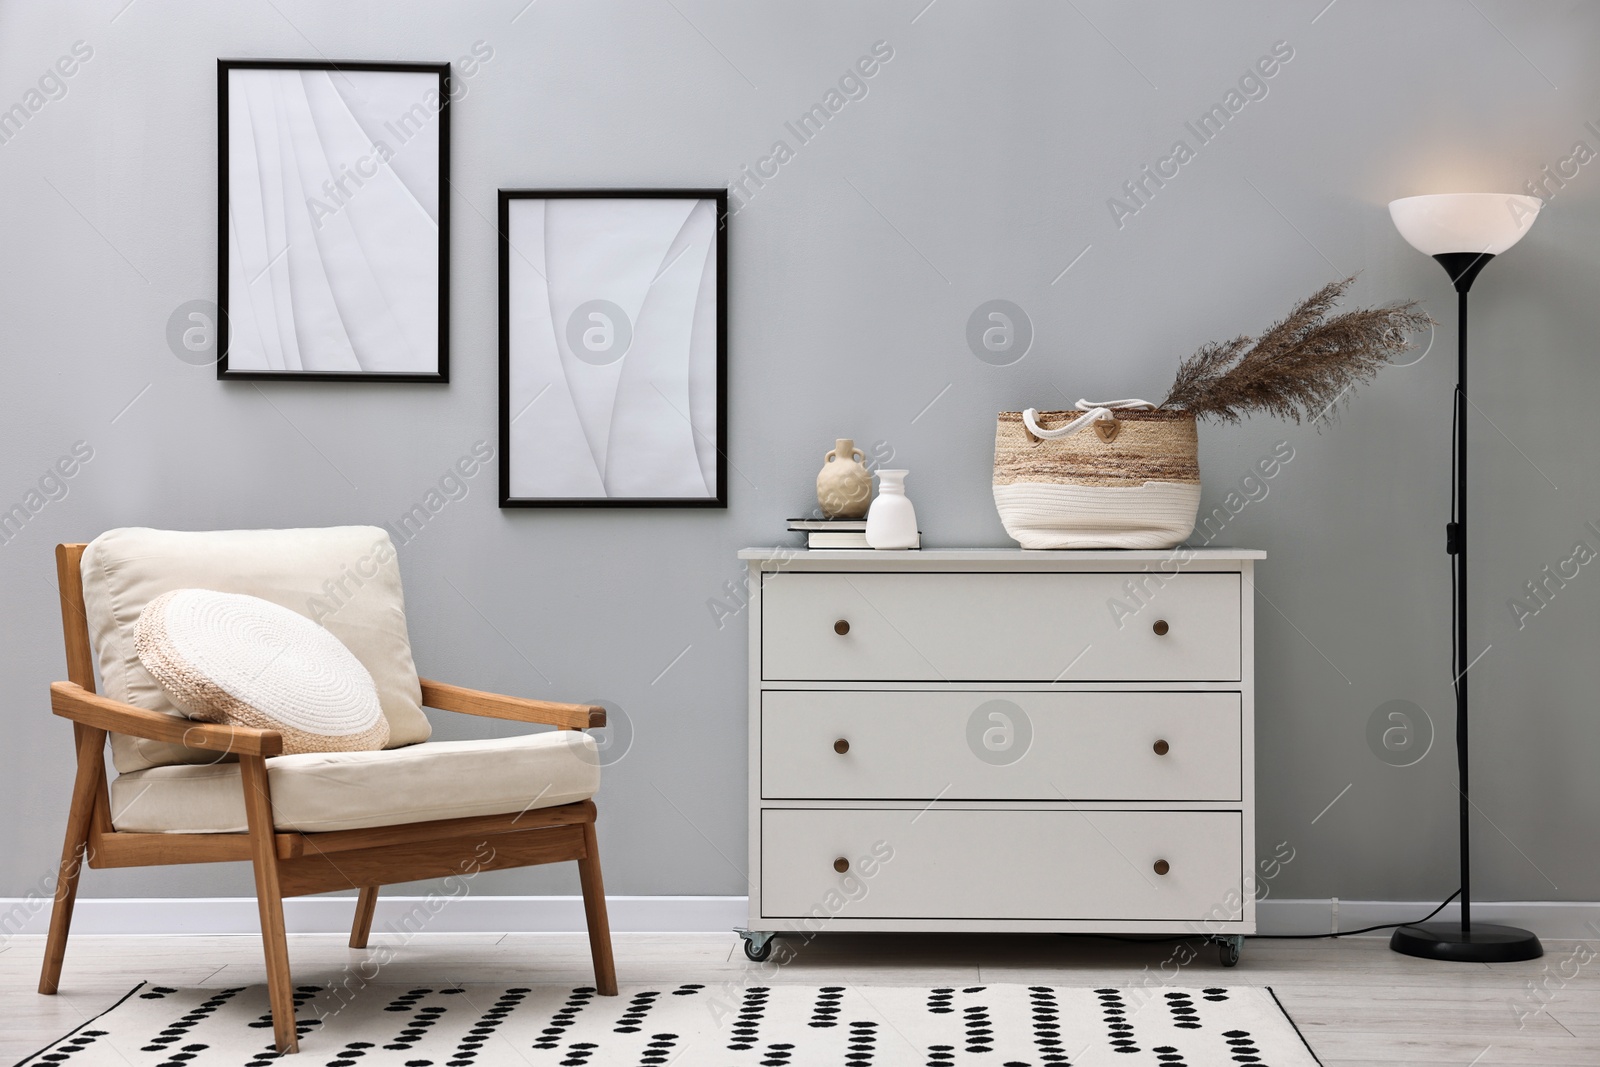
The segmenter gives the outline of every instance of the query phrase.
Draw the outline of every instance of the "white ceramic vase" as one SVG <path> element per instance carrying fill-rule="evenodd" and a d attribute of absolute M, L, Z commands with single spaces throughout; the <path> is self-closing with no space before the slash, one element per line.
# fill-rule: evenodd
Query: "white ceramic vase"
<path fill-rule="evenodd" d="M 919 546 L 918 525 L 913 505 L 906 495 L 904 481 L 910 471 L 881 469 L 876 472 L 879 479 L 879 491 L 868 512 L 865 535 L 867 542 L 873 549 L 886 550 L 911 549 Z"/>

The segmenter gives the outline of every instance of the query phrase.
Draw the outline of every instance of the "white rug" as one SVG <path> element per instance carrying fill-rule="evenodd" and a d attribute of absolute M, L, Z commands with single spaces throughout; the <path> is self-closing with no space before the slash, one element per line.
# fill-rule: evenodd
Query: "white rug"
<path fill-rule="evenodd" d="M 366 986 L 356 990 L 302 986 L 296 994 L 301 1053 L 287 1064 L 324 1067 L 491 1067 L 502 1065 L 581 1067 L 925 1067 L 982 1064 L 992 1067 L 1305 1067 L 1319 1063 L 1269 989 L 1250 987 L 1090 989 L 1011 985 L 948 987 L 822 986 L 720 987 L 686 984 L 673 987 L 624 987 L 619 998 L 596 997 L 592 987 Z M 274 1059 L 265 988 L 180 989 L 142 984 L 110 1010 L 23 1064 L 71 1067 L 257 1067 Z"/>

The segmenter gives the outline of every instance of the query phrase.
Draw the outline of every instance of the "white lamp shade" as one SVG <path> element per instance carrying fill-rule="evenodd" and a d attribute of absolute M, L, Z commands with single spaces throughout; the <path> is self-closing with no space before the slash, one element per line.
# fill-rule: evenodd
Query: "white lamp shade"
<path fill-rule="evenodd" d="M 1413 247 L 1430 256 L 1446 253 L 1472 253 L 1498 255 L 1513 246 L 1530 228 L 1543 202 L 1534 196 L 1493 193 L 1461 193 L 1414 196 L 1393 201 L 1388 205 L 1392 220 L 1401 234 Z"/>

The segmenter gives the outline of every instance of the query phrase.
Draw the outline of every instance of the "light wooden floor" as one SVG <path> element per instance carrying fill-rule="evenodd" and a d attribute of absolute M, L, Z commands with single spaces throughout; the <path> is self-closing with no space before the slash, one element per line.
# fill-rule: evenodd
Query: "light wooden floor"
<path fill-rule="evenodd" d="M 1393 954 L 1382 937 L 1334 941 L 1250 941 L 1236 970 L 1224 971 L 1208 949 L 1166 983 L 1172 985 L 1271 985 L 1327 1067 L 1386 1064 L 1491 1067 L 1502 1064 L 1594 1067 L 1600 1063 L 1600 961 L 1586 942 L 1547 942 L 1544 960 L 1510 965 L 1438 964 Z M 795 958 L 783 966 L 750 964 L 733 934 L 618 934 L 614 941 L 621 984 L 697 982 L 911 985 L 1021 983 L 1073 986 L 1124 985 L 1159 972 L 1174 946 L 1127 944 L 1046 936 L 833 935 L 796 945 Z M 175 986 L 242 985 L 265 981 L 258 940 L 248 937 L 82 937 L 70 944 L 59 996 L 35 994 L 43 938 L 16 937 L 0 950 L 0 1062 L 11 1063 L 103 1010 L 143 978 Z M 419 934 L 403 946 L 374 934 L 373 944 L 397 948 L 396 958 L 381 970 L 376 982 L 403 984 L 455 982 L 581 984 L 592 981 L 586 944 L 581 934 L 507 935 Z M 297 982 L 331 982 L 372 952 L 349 950 L 340 935 L 290 935 L 290 946 Z"/>

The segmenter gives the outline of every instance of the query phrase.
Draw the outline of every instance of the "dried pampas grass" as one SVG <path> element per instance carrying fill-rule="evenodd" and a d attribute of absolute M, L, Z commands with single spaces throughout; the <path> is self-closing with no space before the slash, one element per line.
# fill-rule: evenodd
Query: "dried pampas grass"
<path fill-rule="evenodd" d="M 1175 383 L 1160 407 L 1186 409 L 1198 418 L 1237 424 L 1247 414 L 1265 413 L 1297 423 L 1331 413 L 1354 386 L 1370 382 L 1382 366 L 1413 346 L 1407 336 L 1435 322 L 1413 301 L 1379 308 L 1359 309 L 1327 318 L 1354 280 L 1353 276 L 1324 286 L 1257 339 L 1246 336 L 1204 346 L 1181 364 Z"/>

